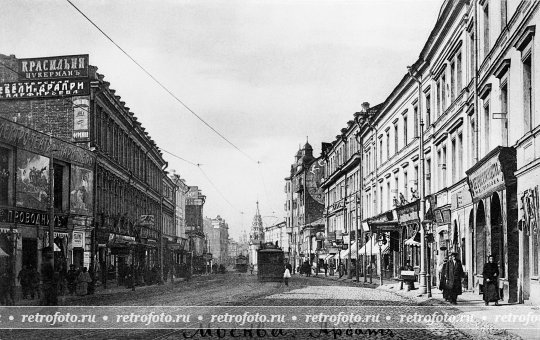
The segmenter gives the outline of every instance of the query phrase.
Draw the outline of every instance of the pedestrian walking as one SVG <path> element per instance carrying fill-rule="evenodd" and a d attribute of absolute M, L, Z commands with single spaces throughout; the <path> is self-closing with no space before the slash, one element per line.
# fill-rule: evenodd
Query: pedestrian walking
<path fill-rule="evenodd" d="M 9 273 L 7 272 L 3 272 L 0 276 L 0 304 L 3 305 L 12 305 L 13 303 L 11 300 L 10 291 L 11 293 L 11 277 Z"/>
<path fill-rule="evenodd" d="M 255 265 L 251 264 L 249 266 L 250 271 L 250 275 L 253 275 L 254 266 Z"/>
<path fill-rule="evenodd" d="M 461 262 L 457 258 L 458 252 L 453 252 L 455 253 L 451 253 L 450 258 L 447 264 L 446 277 L 446 288 L 448 289 L 448 293 L 449 299 L 451 304 L 457 304 L 457 296 L 462 294 L 461 280 L 464 275 L 463 268 Z"/>
<path fill-rule="evenodd" d="M 291 277 L 291 274 L 289 269 L 286 265 L 285 270 L 283 276 L 285 285 L 288 286 L 290 277 Z"/>
<path fill-rule="evenodd" d="M 324 269 L 325 277 L 328 276 L 328 264 L 326 263 L 324 263 L 323 267 Z"/>
<path fill-rule="evenodd" d="M 22 289 L 22 295 L 23 299 L 27 299 L 30 289 L 30 278 L 28 268 L 25 264 L 18 274 L 18 279 Z"/>
<path fill-rule="evenodd" d="M 49 306 L 54 306 L 58 305 L 58 290 L 59 274 L 54 269 L 54 255 L 52 247 L 46 247 L 42 249 L 43 255 L 43 261 L 41 269 L 42 281 L 42 305 Z"/>
<path fill-rule="evenodd" d="M 29 275 L 30 295 L 33 300 L 37 294 L 37 296 L 39 300 L 41 296 L 40 291 L 40 275 L 36 268 L 30 265 L 29 270 Z"/>
<path fill-rule="evenodd" d="M 448 267 L 447 269 L 448 263 L 448 257 L 447 255 L 444 259 L 439 271 L 439 290 L 441 290 L 445 301 L 449 301 L 450 300 L 449 295 L 449 291 L 447 287 L 446 286 L 447 273 Z"/>
<path fill-rule="evenodd" d="M 290 273 L 292 276 L 293 271 L 292 266 L 290 263 L 287 263 L 286 266 L 287 270 L 288 268 Z"/>
<path fill-rule="evenodd" d="M 77 290 L 77 295 L 82 296 L 87 295 L 88 291 L 88 284 L 91 280 L 91 279 L 86 267 L 83 267 L 77 278 L 77 285 L 76 292 Z"/>
<path fill-rule="evenodd" d="M 77 283 L 77 278 L 79 274 L 79 273 L 74 264 L 71 264 L 66 276 L 67 284 L 68 291 L 70 295 L 74 295 L 76 287 Z"/>
<path fill-rule="evenodd" d="M 499 293 L 498 281 L 499 273 L 498 264 L 496 263 L 493 255 L 488 255 L 488 262 L 484 264 L 482 275 L 483 275 L 483 297 L 486 306 L 489 305 L 489 302 L 495 302 L 495 305 L 499 305 L 497 300 L 500 300 Z"/>

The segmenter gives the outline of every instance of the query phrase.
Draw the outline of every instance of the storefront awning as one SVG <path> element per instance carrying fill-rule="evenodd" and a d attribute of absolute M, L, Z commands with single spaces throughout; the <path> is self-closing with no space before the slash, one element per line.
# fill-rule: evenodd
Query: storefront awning
<path fill-rule="evenodd" d="M 415 231 L 414 235 L 410 238 L 405 241 L 404 244 L 407 246 L 411 246 L 420 247 L 420 233 L 417 231 Z"/>
<path fill-rule="evenodd" d="M 360 255 L 362 255 L 367 254 L 368 256 L 372 255 L 376 255 L 379 254 L 379 246 L 375 238 L 371 237 L 369 241 L 362 247 L 359 250 Z M 383 254 L 385 254 L 389 252 L 389 242 L 388 242 L 382 246 L 380 250 Z M 353 249 L 353 258 L 357 258 L 356 254 L 356 250 L 354 247 Z"/>

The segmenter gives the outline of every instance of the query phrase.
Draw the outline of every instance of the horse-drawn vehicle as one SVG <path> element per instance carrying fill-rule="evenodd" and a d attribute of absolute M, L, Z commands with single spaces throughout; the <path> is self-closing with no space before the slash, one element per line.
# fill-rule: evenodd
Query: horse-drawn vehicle
<path fill-rule="evenodd" d="M 269 243 L 263 243 L 257 253 L 257 260 L 258 270 L 257 275 L 259 281 L 279 281 L 283 280 L 283 275 L 285 266 L 284 259 L 284 253 L 282 249 L 277 246 L 277 244 Z"/>

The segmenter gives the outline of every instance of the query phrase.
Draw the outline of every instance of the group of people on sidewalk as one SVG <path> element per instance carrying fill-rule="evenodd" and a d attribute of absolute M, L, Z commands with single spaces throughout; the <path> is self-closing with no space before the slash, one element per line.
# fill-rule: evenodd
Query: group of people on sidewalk
<path fill-rule="evenodd" d="M 463 293 L 462 286 L 462 279 L 464 276 L 464 271 L 460 260 L 457 258 L 458 254 L 457 252 L 453 252 L 444 259 L 440 273 L 439 288 L 443 293 L 443 298 L 453 304 L 457 304 L 457 297 Z M 480 288 L 483 295 L 483 299 L 486 306 L 491 302 L 495 302 L 495 305 L 499 305 L 498 302 L 501 298 L 499 291 L 498 279 L 499 275 L 499 271 L 498 266 L 493 255 L 488 255 L 488 262 L 484 264 L 482 273 L 483 279 L 483 283 Z"/>

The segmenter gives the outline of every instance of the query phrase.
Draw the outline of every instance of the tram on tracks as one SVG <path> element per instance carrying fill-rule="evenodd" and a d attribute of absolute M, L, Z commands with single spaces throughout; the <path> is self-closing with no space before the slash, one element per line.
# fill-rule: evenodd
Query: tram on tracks
<path fill-rule="evenodd" d="M 268 243 L 263 243 L 257 253 L 257 263 L 258 267 L 257 276 L 259 281 L 282 281 L 285 267 L 284 254 L 283 250 L 276 245 L 278 244 Z"/>
<path fill-rule="evenodd" d="M 239 255 L 235 260 L 235 269 L 239 272 L 243 273 L 247 272 L 248 266 L 248 259 L 247 257 L 243 255 Z"/>

